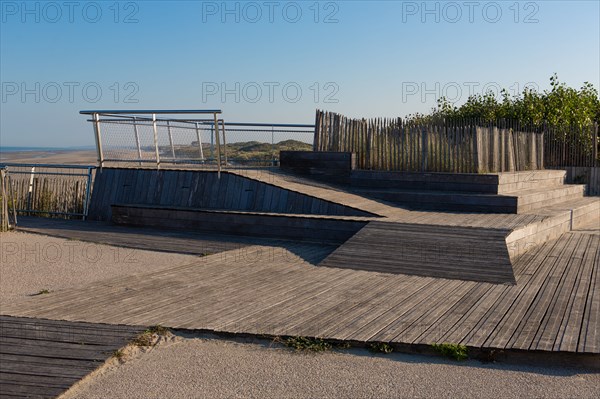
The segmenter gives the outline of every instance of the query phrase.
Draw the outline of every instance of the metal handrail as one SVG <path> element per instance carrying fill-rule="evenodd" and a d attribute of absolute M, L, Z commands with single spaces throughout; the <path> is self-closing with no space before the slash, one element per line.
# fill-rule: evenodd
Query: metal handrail
<path fill-rule="evenodd" d="M 137 114 L 215 114 L 215 113 L 219 114 L 223 112 L 219 109 L 213 109 L 209 110 L 83 110 L 78 113 L 83 114 L 91 115 L 96 114 L 130 114 L 128 115 Z"/>
<path fill-rule="evenodd" d="M 228 166 L 227 141 L 226 132 L 270 133 L 272 145 L 276 133 L 299 133 L 314 134 L 314 125 L 306 124 L 243 122 L 225 122 L 223 118 L 217 117 L 222 111 L 217 109 L 209 110 L 84 110 L 79 113 L 92 116 L 88 121 L 93 123 L 99 164 L 102 168 L 105 162 L 137 162 L 140 166 L 155 163 L 158 169 L 163 164 L 204 163 L 215 164 L 220 172 L 223 164 Z M 111 156 L 110 149 L 105 155 L 102 137 L 103 127 L 108 128 L 112 124 L 118 124 L 133 126 L 133 133 L 135 137 L 135 148 L 137 148 L 137 159 L 124 159 L 117 156 Z M 175 153 L 177 147 L 173 129 L 181 130 L 196 133 L 199 159 L 190 159 L 188 155 L 183 155 L 185 159 L 181 158 L 177 159 Z M 138 127 L 151 128 L 154 142 L 150 145 L 146 144 L 142 147 Z M 211 151 L 211 156 L 207 159 L 204 152 L 200 133 L 210 129 Z M 165 129 L 168 135 L 170 153 L 165 153 L 159 137 Z M 190 114 L 212 114 L 212 118 L 189 118 Z M 150 159 L 143 159 L 142 150 L 153 152 Z M 148 129 L 145 134 L 147 138 Z M 276 162 L 275 158 L 271 161 Z"/>
<path fill-rule="evenodd" d="M 158 122 L 164 121 L 168 122 L 194 123 L 197 130 L 199 122 L 207 123 L 211 120 L 204 119 L 200 120 L 171 118 L 159 120 L 156 115 L 169 115 L 212 114 L 212 123 L 215 133 L 215 138 L 217 149 L 217 164 L 218 174 L 220 177 L 222 159 L 219 133 L 220 125 L 224 127 L 224 121 L 216 116 L 223 112 L 219 109 L 213 109 L 195 110 L 191 110 L 81 110 L 80 114 L 93 116 L 94 129 L 98 160 L 101 169 L 104 165 L 105 160 L 103 151 L 100 124 L 102 121 L 101 116 L 112 118 L 119 118 L 122 120 L 131 120 L 134 125 L 142 121 L 151 121 L 153 129 L 155 156 L 157 169 L 159 169 L 161 164 L 158 140 Z M 151 119 L 137 116 L 139 115 L 152 115 Z M 139 142 L 138 143 L 138 152 L 140 151 Z"/>
<path fill-rule="evenodd" d="M 36 167 L 59 168 L 82 169 L 87 169 L 91 168 L 95 170 L 96 166 L 90 165 L 82 165 L 60 164 L 51 164 L 29 163 L 18 163 L 4 162 L 0 162 L 0 167 L 10 166 L 15 167 Z"/>

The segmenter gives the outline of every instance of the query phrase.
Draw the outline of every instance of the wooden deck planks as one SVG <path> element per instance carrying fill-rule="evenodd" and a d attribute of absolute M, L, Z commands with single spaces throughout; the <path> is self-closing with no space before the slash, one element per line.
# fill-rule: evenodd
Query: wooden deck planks
<path fill-rule="evenodd" d="M 395 224 L 372 221 L 337 249 L 319 265 L 323 266 L 360 269 L 388 273 L 398 273 L 499 283 L 514 283 L 513 271 L 505 241 L 508 231 L 502 230 L 410 224 Z"/>
<path fill-rule="evenodd" d="M 575 251 L 568 261 L 565 272 L 558 286 L 555 290 L 552 301 L 549 305 L 540 324 L 538 331 L 531 344 L 529 349 L 534 350 L 552 350 L 556 341 L 562 339 L 561 328 L 564 319 L 569 317 L 568 312 L 573 310 L 571 306 L 577 290 L 577 286 L 582 280 L 582 276 L 584 269 L 584 257 L 589 246 L 589 242 L 593 236 L 583 235 L 579 235 L 575 235 L 577 240 Z"/>
<path fill-rule="evenodd" d="M 589 258 L 594 264 L 590 281 L 590 287 L 587 296 L 585 306 L 584 315 L 579 336 L 579 341 L 577 351 L 585 353 L 596 353 L 600 352 L 600 298 L 600 280 L 598 276 L 600 261 L 600 249 L 597 244 L 594 256 Z"/>
<path fill-rule="evenodd" d="M 552 349 L 555 351 L 563 351 L 576 352 L 581 328 L 585 311 L 585 303 L 589 291 L 595 258 L 598 252 L 600 245 L 600 236 L 589 235 L 588 245 L 585 251 L 580 272 L 575 283 L 574 291 L 570 297 L 568 305 L 555 341 Z"/>
<path fill-rule="evenodd" d="M 0 396 L 5 397 L 28 397 L 53 398 L 61 394 L 82 378 L 97 368 L 118 349 L 124 346 L 139 333 L 143 331 L 143 327 L 121 326 L 109 326 L 96 324 L 65 322 L 5 316 L 0 316 Z"/>
<path fill-rule="evenodd" d="M 567 269 L 578 242 L 572 235 L 567 234 L 567 240 L 559 253 L 554 253 L 546 258 L 546 263 L 552 266 L 539 286 L 531 284 L 525 296 L 520 297 L 511 311 L 515 313 L 512 317 L 505 319 L 513 321 L 521 320 L 518 324 L 513 322 L 506 322 L 501 324 L 500 332 L 492 343 L 496 345 L 520 349 L 529 349 L 532 340 L 540 327 L 541 322 L 551 303 L 553 298 L 559 292 L 559 285 L 564 278 Z"/>
<path fill-rule="evenodd" d="M 600 236 L 568 232 L 556 241 L 547 243 L 520 258 L 516 265 L 516 286 L 328 267 L 314 267 L 314 259 L 323 259 L 333 248 L 314 244 L 284 243 L 269 245 L 237 244 L 236 248 L 199 259 L 191 264 L 126 278 L 108 280 L 70 291 L 57 292 L 9 305 L 6 309 L 13 314 L 86 321 L 138 325 L 160 324 L 171 327 L 260 334 L 305 335 L 336 339 L 396 342 L 410 344 L 429 344 L 437 342 L 454 342 L 480 348 L 513 349 L 599 353 L 597 312 L 600 292 L 597 277 Z M 121 233 L 107 230 L 115 239 Z"/>

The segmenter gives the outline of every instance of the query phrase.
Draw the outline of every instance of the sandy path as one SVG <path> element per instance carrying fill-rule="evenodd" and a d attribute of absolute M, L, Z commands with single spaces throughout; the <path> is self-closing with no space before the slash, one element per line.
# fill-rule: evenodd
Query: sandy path
<path fill-rule="evenodd" d="M 140 273 L 145 273 L 189 263 L 197 260 L 198 256 L 156 252 L 123 248 L 20 232 L 0 233 L 0 311 L 3 304 L 17 300 L 26 300 L 30 295 L 38 293 L 42 290 L 56 291 L 74 288 L 109 278 Z"/>
<path fill-rule="evenodd" d="M 457 363 L 446 359 L 399 354 L 375 356 L 364 350 L 353 350 L 349 353 L 335 353 L 303 354 L 284 349 L 269 348 L 261 345 L 209 339 L 180 339 L 174 342 L 162 344 L 117 367 L 108 368 L 95 377 L 85 380 L 66 393 L 65 398 L 301 398 L 452 398 L 460 397 L 475 398 L 596 398 L 600 384 L 600 375 L 581 370 L 488 364 L 472 361 Z"/>

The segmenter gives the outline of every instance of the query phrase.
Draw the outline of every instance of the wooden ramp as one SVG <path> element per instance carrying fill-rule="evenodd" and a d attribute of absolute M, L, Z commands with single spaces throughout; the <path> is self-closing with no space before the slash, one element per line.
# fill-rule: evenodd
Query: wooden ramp
<path fill-rule="evenodd" d="M 144 329 L 140 327 L 95 324 L 0 316 L 0 398 L 21 398 L 25 397 L 44 398 L 53 398 L 61 394 L 82 378 L 103 364 L 117 350 L 123 347 Z"/>
<path fill-rule="evenodd" d="M 489 282 L 515 284 L 515 279 L 505 239 L 511 230 L 466 227 L 395 223 L 371 221 L 357 233 L 337 249 L 318 265 L 323 266 L 382 272 Z"/>

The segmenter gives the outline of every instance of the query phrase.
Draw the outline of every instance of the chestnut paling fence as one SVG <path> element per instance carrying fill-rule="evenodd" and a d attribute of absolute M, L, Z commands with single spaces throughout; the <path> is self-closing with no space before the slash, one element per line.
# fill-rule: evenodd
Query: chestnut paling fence
<path fill-rule="evenodd" d="M 357 167 L 361 169 L 426 172 L 485 173 L 544 169 L 544 167 L 581 166 L 598 166 L 598 125 L 583 127 L 534 127 L 521 124 L 517 121 L 441 120 L 425 123 L 417 123 L 396 118 L 351 119 L 339 114 L 317 110 L 316 114 L 314 151 L 340 151 L 357 153 Z"/>
<path fill-rule="evenodd" d="M 7 231 L 15 226 L 17 218 L 15 209 L 13 205 L 15 200 L 14 193 L 10 182 L 10 178 L 5 167 L 0 167 L 0 232 L 4 232 Z"/>
<path fill-rule="evenodd" d="M 68 218 L 86 218 L 91 193 L 93 177 L 95 166 L 5 163 L 0 166 L 2 170 L 2 214 L 8 213 L 9 216 L 26 215 Z"/>

